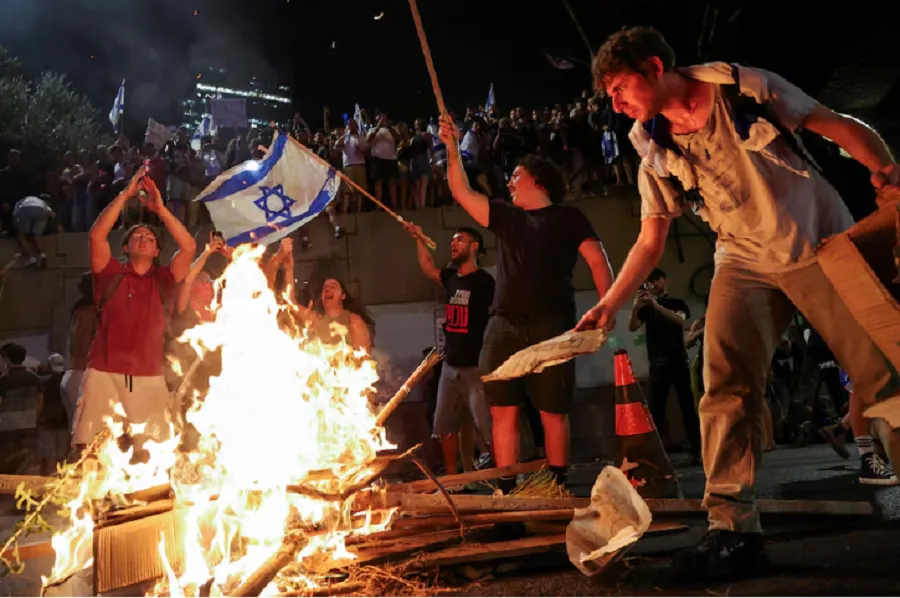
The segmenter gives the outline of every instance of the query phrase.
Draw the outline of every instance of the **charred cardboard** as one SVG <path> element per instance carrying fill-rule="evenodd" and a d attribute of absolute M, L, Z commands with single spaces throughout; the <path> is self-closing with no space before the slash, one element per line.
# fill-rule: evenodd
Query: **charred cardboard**
<path fill-rule="evenodd" d="M 119 524 L 94 528 L 94 594 L 98 595 L 145 582 L 165 577 L 166 573 L 159 552 L 160 541 L 164 534 L 167 557 L 171 566 L 177 569 L 181 561 L 180 547 L 184 544 L 184 523 L 179 511 L 170 511 Z"/>

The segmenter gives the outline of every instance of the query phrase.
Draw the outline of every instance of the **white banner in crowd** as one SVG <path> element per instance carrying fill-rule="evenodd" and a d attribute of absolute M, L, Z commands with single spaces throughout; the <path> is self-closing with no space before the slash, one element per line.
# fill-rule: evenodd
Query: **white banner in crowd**
<path fill-rule="evenodd" d="M 210 109 L 213 120 L 213 124 L 215 128 L 228 127 L 239 129 L 248 127 L 248 121 L 246 111 L 246 99 L 241 98 L 237 99 L 210 99 Z"/>
<path fill-rule="evenodd" d="M 158 149 L 162 149 L 169 140 L 173 138 L 173 133 L 171 129 L 165 125 L 156 121 L 152 118 L 148 120 L 145 136 L 145 143 L 151 143 Z"/>

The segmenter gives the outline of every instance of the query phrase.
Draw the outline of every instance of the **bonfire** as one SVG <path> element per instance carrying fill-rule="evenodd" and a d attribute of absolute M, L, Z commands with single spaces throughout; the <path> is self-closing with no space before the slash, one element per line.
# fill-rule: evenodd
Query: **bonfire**
<path fill-rule="evenodd" d="M 51 586 L 93 565 L 92 536 L 100 510 L 139 504 L 133 497 L 152 487 L 169 486 L 174 494 L 173 510 L 183 531 L 178 538 L 159 537 L 159 552 L 168 576 L 155 587 L 155 594 L 186 595 L 231 595 L 245 580 L 288 545 L 291 563 L 265 589 L 265 593 L 317 586 L 317 577 L 331 566 L 356 558 L 344 548 L 345 537 L 383 530 L 392 520 L 388 511 L 355 518 L 347 491 L 378 475 L 375 459 L 378 451 L 391 448 L 370 402 L 377 376 L 374 360 L 344 342 L 329 346 L 310 336 L 306 328 L 285 329 L 282 311 L 294 309 L 291 297 L 279 303 L 259 266 L 264 248 L 238 247 L 221 281 L 215 321 L 188 330 L 180 340 L 191 345 L 201 361 L 213 351 L 221 351 L 221 373 L 210 378 L 204 395 L 194 390 L 182 424 L 173 423 L 169 441 L 145 444 L 145 458 L 135 460 L 133 450 L 118 440 L 126 433 L 137 434 L 141 429 L 125 430 L 120 421 L 107 421 L 108 430 L 95 442 L 92 455 L 82 460 L 76 488 L 65 508 L 69 525 L 52 539 L 57 561 L 44 586 Z M 186 450 L 183 435 L 186 428 L 196 429 L 195 440 Z"/>

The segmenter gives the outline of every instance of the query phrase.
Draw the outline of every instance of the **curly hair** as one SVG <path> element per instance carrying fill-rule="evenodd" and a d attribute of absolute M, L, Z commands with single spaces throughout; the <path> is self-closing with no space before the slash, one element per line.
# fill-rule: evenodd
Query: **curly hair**
<path fill-rule="evenodd" d="M 675 52 L 660 32 L 651 27 L 632 27 L 620 31 L 610 36 L 598 51 L 593 61 L 592 70 L 595 88 L 602 89 L 604 79 L 610 75 L 624 71 L 631 71 L 642 74 L 646 74 L 645 63 L 649 58 L 656 57 L 661 61 L 665 71 L 672 69 L 675 64 Z"/>
<path fill-rule="evenodd" d="M 534 154 L 529 154 L 520 160 L 519 165 L 527 171 L 534 179 L 536 184 L 547 192 L 550 200 L 553 204 L 561 203 L 565 198 L 568 190 L 565 179 L 561 171 L 552 161 Z"/>

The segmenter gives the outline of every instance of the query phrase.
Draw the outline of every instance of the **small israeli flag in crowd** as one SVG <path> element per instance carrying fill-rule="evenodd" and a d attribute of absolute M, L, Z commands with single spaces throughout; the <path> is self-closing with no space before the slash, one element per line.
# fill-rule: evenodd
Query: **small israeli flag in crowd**
<path fill-rule="evenodd" d="M 284 134 L 277 132 L 265 157 L 259 161 L 250 160 L 218 176 L 195 200 L 204 202 L 217 229 L 222 232 L 229 246 L 235 246 L 243 243 L 256 242 L 265 245 L 276 242 L 322 213 L 338 192 L 340 186 L 335 169 L 322 162 Z"/>
<path fill-rule="evenodd" d="M 190 144 L 194 151 L 200 151 L 201 147 L 201 141 L 204 136 L 213 136 L 215 133 L 212 123 L 212 116 L 208 114 L 203 116 L 203 118 L 195 131 L 192 135 Z"/>
<path fill-rule="evenodd" d="M 123 80 L 116 96 L 113 107 L 109 113 L 109 119 L 114 128 L 114 132 L 118 135 L 120 128 L 120 121 L 124 112 L 125 92 L 125 80 Z"/>
<path fill-rule="evenodd" d="M 355 104 L 353 119 L 357 122 L 360 132 L 366 132 L 366 127 L 362 116 L 362 112 L 360 107 L 358 103 Z"/>
<path fill-rule="evenodd" d="M 492 82 L 489 89 L 488 97 L 485 106 L 485 112 L 488 112 L 491 108 L 496 106 L 495 96 L 494 89 L 494 85 Z"/>

